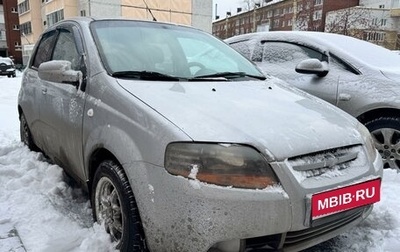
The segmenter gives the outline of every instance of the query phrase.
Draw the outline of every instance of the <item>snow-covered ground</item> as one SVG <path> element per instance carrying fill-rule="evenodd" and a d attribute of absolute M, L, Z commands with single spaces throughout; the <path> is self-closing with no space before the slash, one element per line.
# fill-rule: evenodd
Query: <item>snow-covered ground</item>
<path fill-rule="evenodd" d="M 17 110 L 17 98 L 21 80 L 20 75 L 16 78 L 0 77 L 0 252 L 18 251 L 55 251 L 59 252 L 70 251 L 113 251 L 112 244 L 104 230 L 92 221 L 91 210 L 87 195 L 72 185 L 57 165 L 48 164 L 42 154 L 31 152 L 19 142 L 19 124 Z M 383 179 L 381 201 L 375 207 L 372 213 L 365 222 L 343 234 L 329 241 L 308 250 L 315 251 L 381 251 L 394 252 L 400 250 L 400 197 L 396 194 L 400 192 L 400 174 L 393 170 L 385 170 Z"/>

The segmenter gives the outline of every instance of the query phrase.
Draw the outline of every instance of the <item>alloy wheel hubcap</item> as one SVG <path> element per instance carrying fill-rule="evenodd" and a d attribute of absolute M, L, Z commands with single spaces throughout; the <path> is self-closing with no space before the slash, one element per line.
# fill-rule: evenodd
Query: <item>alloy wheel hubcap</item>
<path fill-rule="evenodd" d="M 96 216 L 100 224 L 104 223 L 106 231 L 110 234 L 113 240 L 118 242 L 121 240 L 123 232 L 123 215 L 120 202 L 120 198 L 116 189 L 114 185 L 110 179 L 104 177 L 99 180 L 96 188 L 95 197 Z"/>
<path fill-rule="evenodd" d="M 374 140 L 375 146 L 381 155 L 384 164 L 384 168 L 391 168 L 396 169 L 400 171 L 400 131 L 394 129 L 388 128 L 382 128 L 371 132 Z"/>

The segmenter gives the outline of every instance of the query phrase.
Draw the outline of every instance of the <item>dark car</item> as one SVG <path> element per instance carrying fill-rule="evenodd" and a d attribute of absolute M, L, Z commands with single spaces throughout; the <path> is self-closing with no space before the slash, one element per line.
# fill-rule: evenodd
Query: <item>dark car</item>
<path fill-rule="evenodd" d="M 6 57 L 0 57 L 0 75 L 6 75 L 9 77 L 16 77 L 16 68 L 13 62 L 10 58 Z"/>

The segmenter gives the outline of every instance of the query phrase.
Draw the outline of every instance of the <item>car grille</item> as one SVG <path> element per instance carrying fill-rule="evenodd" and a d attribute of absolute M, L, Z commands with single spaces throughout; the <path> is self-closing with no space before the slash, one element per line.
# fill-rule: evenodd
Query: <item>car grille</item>
<path fill-rule="evenodd" d="M 0 71 L 4 72 L 5 71 L 8 69 L 13 68 L 11 66 L 4 63 L 0 63 Z"/>
<path fill-rule="evenodd" d="M 284 234 L 261 237 L 246 239 L 246 252 L 263 251 L 285 251 L 298 250 L 297 247 L 302 247 L 308 243 L 313 241 L 314 239 L 344 227 L 358 220 L 361 221 L 363 213 L 369 210 L 372 206 L 368 206 L 362 207 L 333 215 L 329 217 L 324 218 L 313 223 L 313 227 L 299 231 L 291 232 Z"/>
<path fill-rule="evenodd" d="M 352 166 L 360 166 L 365 164 L 366 158 L 361 145 L 354 145 L 351 146 L 323 151 L 307 155 L 299 156 L 292 158 L 288 159 L 289 165 L 293 170 L 293 173 L 298 177 L 302 177 L 303 180 L 311 177 L 315 177 L 320 176 L 329 172 L 339 172 L 348 168 Z"/>

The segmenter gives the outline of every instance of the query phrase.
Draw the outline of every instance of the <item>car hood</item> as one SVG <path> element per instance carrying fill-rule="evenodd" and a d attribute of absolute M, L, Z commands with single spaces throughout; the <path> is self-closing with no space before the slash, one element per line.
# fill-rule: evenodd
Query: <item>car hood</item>
<path fill-rule="evenodd" d="M 270 160 L 282 160 L 286 158 L 347 145 L 357 144 L 361 142 L 360 134 L 356 129 L 357 121 L 345 113 L 323 101 L 306 94 L 299 90 L 278 84 L 277 80 L 261 81 L 227 82 L 172 82 L 134 81 L 117 79 L 122 87 L 162 115 L 188 135 L 193 141 L 250 144 L 266 155 Z"/>

